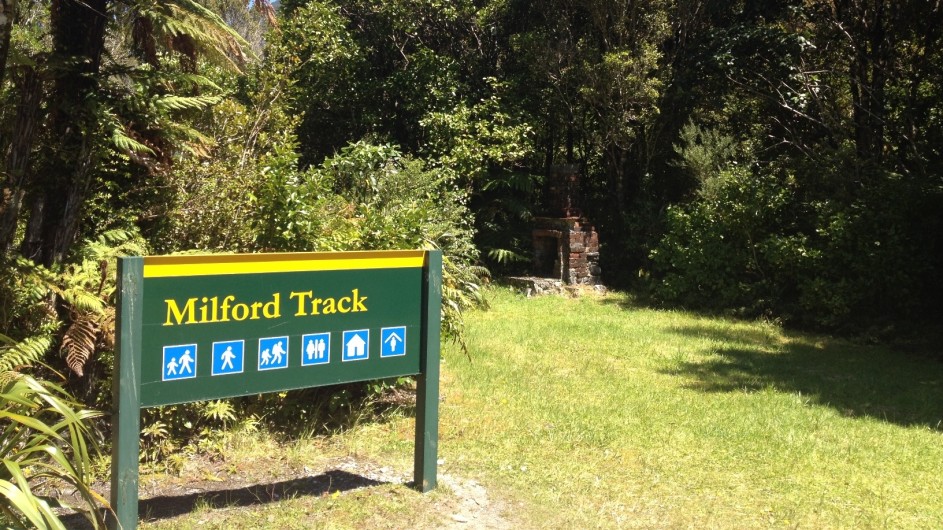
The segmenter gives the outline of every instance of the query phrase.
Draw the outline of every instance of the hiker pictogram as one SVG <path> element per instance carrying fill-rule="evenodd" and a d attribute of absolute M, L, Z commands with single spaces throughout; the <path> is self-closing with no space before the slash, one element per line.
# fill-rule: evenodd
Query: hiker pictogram
<path fill-rule="evenodd" d="M 258 371 L 285 368 L 288 366 L 288 349 L 289 340 L 286 335 L 281 337 L 272 337 L 259 339 L 259 352 Z"/>

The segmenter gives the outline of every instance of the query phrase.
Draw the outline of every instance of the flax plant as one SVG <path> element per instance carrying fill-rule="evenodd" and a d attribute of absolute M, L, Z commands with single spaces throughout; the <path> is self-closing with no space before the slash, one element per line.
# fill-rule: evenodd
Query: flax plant
<path fill-rule="evenodd" d="M 85 515 L 96 529 L 104 526 L 103 515 L 98 509 L 98 503 L 107 507 L 107 501 L 91 489 L 91 457 L 94 450 L 89 441 L 87 421 L 99 413 L 84 409 L 70 398 L 67 392 L 58 385 L 15 372 L 0 374 L 0 495 L 0 526 L 15 528 L 65 529 L 60 517 L 61 509 L 72 508 L 64 502 L 43 495 L 57 488 L 66 487 L 74 489 L 87 509 Z"/>

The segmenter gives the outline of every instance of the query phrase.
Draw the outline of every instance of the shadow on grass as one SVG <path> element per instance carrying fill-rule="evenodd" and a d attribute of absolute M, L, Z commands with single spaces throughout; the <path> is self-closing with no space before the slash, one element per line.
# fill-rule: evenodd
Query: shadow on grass
<path fill-rule="evenodd" d="M 844 341 L 823 339 L 814 342 L 800 337 L 789 337 L 785 343 L 773 342 L 766 333 L 741 330 L 727 331 L 694 326 L 671 330 L 680 335 L 711 339 L 723 345 L 719 348 L 711 348 L 709 357 L 702 361 L 681 361 L 666 373 L 687 378 L 686 387 L 708 392 L 754 391 L 769 388 L 788 393 L 799 393 L 815 404 L 831 407 L 848 417 L 870 417 L 902 426 L 921 426 L 940 430 L 943 419 L 943 364 L 938 359 L 917 357 L 886 348 L 858 345 Z"/>
<path fill-rule="evenodd" d="M 215 509 L 227 507 L 236 507 L 257 506 L 302 496 L 323 496 L 336 492 L 341 492 L 386 484 L 386 482 L 378 481 L 341 470 L 331 470 L 319 475 L 288 480 L 273 483 L 179 495 L 159 496 L 139 501 L 139 516 L 141 521 L 151 521 L 176 517 L 193 512 L 197 507 Z M 63 518 L 63 522 L 67 528 L 77 530 L 91 529 L 92 527 L 82 514 L 73 514 Z"/>

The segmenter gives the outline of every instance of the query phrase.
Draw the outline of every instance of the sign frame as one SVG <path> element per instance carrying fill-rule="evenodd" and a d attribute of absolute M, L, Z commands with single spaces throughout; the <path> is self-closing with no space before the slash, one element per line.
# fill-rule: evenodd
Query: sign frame
<path fill-rule="evenodd" d="M 275 271 L 283 261 L 295 263 L 311 261 L 304 274 L 316 275 L 329 271 L 357 271 L 351 274 L 369 274 L 382 272 L 386 263 L 402 263 L 407 258 L 421 257 L 421 277 L 418 298 L 418 369 L 402 375 L 415 375 L 417 388 L 413 487 L 424 494 L 437 486 L 438 413 L 442 279 L 442 254 L 440 250 L 420 251 L 367 251 L 353 252 L 163 256 L 118 258 L 117 338 L 112 387 L 112 430 L 111 504 L 115 517 L 109 519 L 109 528 L 136 529 L 138 518 L 139 463 L 141 418 L 141 409 L 164 404 L 200 401 L 201 397 L 179 401 L 142 401 L 142 358 L 145 343 L 152 345 L 154 332 L 145 326 L 145 259 L 171 269 L 177 264 L 182 264 L 183 275 L 200 269 L 200 263 L 211 263 L 211 269 L 221 274 L 197 273 L 218 276 L 247 273 L 238 266 L 240 262 L 272 262 Z M 310 388 L 370 379 L 349 376 L 345 379 L 302 386 L 295 383 L 283 389 Z M 205 399 L 216 399 L 262 392 L 237 391 L 235 393 Z M 396 349 L 395 361 L 400 361 L 399 348 L 394 339 L 392 348 Z M 401 327 L 405 336 L 408 330 L 396 322 L 386 327 Z M 281 391 L 281 388 L 265 388 L 263 392 Z M 350 362 L 345 365 L 366 366 L 361 362 Z M 382 332 L 377 328 L 375 337 L 380 338 Z M 241 362 L 249 362 L 243 355 Z M 342 363 L 338 354 L 337 365 Z"/>

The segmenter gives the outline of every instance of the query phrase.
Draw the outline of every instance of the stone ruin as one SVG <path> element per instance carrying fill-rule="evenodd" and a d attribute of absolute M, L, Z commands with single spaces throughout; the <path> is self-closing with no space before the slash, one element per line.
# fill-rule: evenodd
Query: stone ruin
<path fill-rule="evenodd" d="M 599 238 L 595 228 L 576 206 L 579 186 L 579 167 L 575 165 L 555 166 L 551 171 L 547 193 L 548 214 L 535 218 L 532 233 L 532 277 L 511 279 L 514 284 L 525 289 L 528 294 L 541 294 L 547 292 L 566 292 L 566 286 L 593 286 L 598 290 L 605 290 L 601 285 L 601 270 L 599 264 Z"/>
<path fill-rule="evenodd" d="M 541 217 L 535 219 L 535 227 L 532 233 L 533 243 L 533 274 L 538 277 L 558 279 L 567 285 L 600 285 L 599 248 L 598 235 L 593 226 L 580 217 L 571 217 L 555 218 Z"/>

